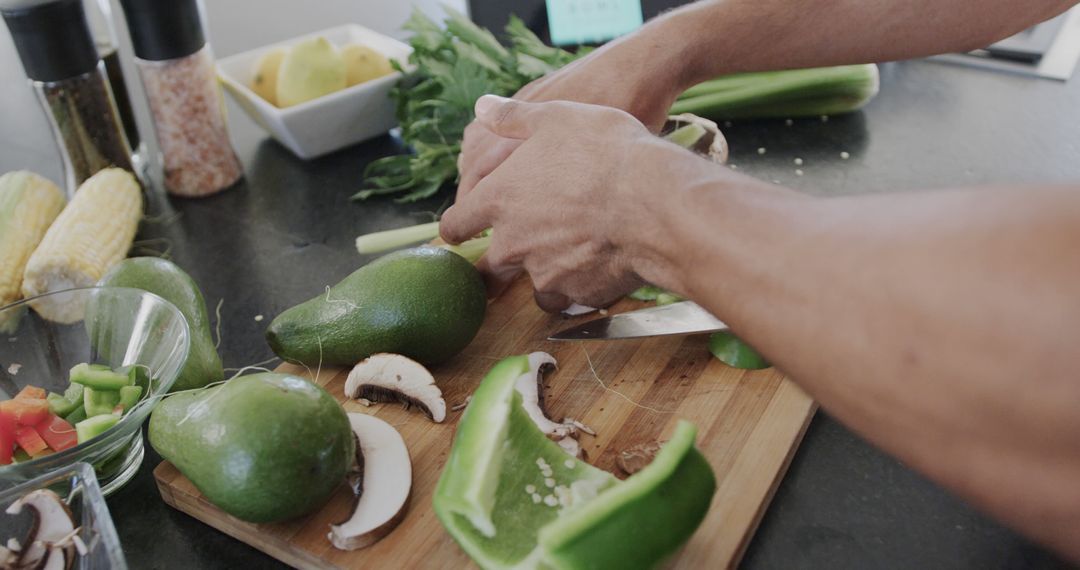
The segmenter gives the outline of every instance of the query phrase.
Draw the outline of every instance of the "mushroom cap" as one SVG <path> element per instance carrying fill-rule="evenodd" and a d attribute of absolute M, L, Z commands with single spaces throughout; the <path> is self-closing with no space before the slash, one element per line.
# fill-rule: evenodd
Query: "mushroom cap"
<path fill-rule="evenodd" d="M 401 402 L 407 407 L 416 406 L 437 423 L 444 421 L 446 416 L 446 404 L 432 374 L 422 365 L 402 355 L 386 353 L 378 353 L 367 358 L 356 365 L 350 373 L 345 383 L 345 396 L 352 399 L 364 399 L 374 402 Z"/>

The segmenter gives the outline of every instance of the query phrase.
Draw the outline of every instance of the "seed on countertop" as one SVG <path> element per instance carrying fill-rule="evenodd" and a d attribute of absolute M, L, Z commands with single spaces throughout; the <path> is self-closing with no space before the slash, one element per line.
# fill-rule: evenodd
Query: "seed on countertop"
<path fill-rule="evenodd" d="M 846 160 L 850 158 L 850 154 L 848 152 L 844 151 L 840 153 L 840 157 L 841 159 Z"/>
<path fill-rule="evenodd" d="M 766 154 L 766 148 L 764 147 L 760 147 L 756 150 L 759 155 L 763 155 Z"/>
<path fill-rule="evenodd" d="M 259 315 L 255 315 L 254 320 L 257 322 L 261 322 L 264 318 L 264 316 L 260 314 Z"/>
<path fill-rule="evenodd" d="M 796 176 L 803 176 L 804 172 L 800 169 L 796 169 L 795 172 Z"/>
<path fill-rule="evenodd" d="M 795 158 L 794 160 L 794 164 L 798 166 L 804 165 L 802 164 L 804 163 L 803 159 L 799 158 Z"/>
<path fill-rule="evenodd" d="M 554 479 L 549 477 L 544 480 L 544 482 L 545 486 L 549 488 L 554 488 L 556 483 Z"/>

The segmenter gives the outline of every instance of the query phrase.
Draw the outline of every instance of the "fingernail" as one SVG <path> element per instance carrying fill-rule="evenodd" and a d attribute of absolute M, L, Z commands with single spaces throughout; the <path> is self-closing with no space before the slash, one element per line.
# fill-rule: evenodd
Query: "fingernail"
<path fill-rule="evenodd" d="M 507 100 L 506 98 L 495 95 L 488 94 L 482 96 L 476 101 L 474 109 L 475 115 L 479 118 L 485 117 L 490 114 Z"/>

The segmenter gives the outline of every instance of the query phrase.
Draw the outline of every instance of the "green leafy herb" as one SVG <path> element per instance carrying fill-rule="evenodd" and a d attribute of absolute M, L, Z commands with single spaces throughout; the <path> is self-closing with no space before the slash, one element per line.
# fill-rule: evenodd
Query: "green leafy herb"
<path fill-rule="evenodd" d="M 506 29 L 511 46 L 502 46 L 491 32 L 477 26 L 461 13 L 446 7 L 445 30 L 416 9 L 403 27 L 414 34 L 410 40 L 414 50 L 409 62 L 415 67 L 392 92 L 403 141 L 412 148 L 414 154 L 385 157 L 370 163 L 365 172 L 365 188 L 353 196 L 356 200 L 379 195 L 403 193 L 398 201 L 411 202 L 432 196 L 442 185 L 457 178 L 457 161 L 465 128 L 472 121 L 475 101 L 484 94 L 511 95 L 531 81 L 572 61 L 584 52 L 572 53 L 546 45 L 517 18 L 513 16 Z"/>

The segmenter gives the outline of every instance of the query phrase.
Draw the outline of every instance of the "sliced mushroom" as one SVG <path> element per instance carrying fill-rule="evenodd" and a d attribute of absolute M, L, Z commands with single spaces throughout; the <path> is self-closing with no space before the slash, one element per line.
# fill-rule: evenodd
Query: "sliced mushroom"
<path fill-rule="evenodd" d="M 697 124 L 705 129 L 705 135 L 690 149 L 699 154 L 713 161 L 721 164 L 726 163 L 729 151 L 726 139 L 715 122 L 689 113 L 669 116 L 663 132 L 666 132 L 688 124 Z"/>
<path fill-rule="evenodd" d="M 390 533 L 403 518 L 411 490 L 412 470 L 409 454 L 403 439 L 396 429 L 385 421 L 366 414 L 350 413 L 349 419 L 359 443 L 359 454 L 363 457 L 362 489 L 349 519 L 331 527 L 328 538 L 337 549 L 353 550 L 370 546 Z"/>
<path fill-rule="evenodd" d="M 556 368 L 556 360 L 549 354 L 542 352 L 534 352 L 528 355 L 529 371 L 519 376 L 515 383 L 516 390 L 521 394 L 525 410 L 536 425 L 551 439 L 558 440 L 576 433 L 577 429 L 571 422 L 555 422 L 548 417 L 544 404 L 543 375 Z"/>
<path fill-rule="evenodd" d="M 434 422 L 441 423 L 446 419 L 446 404 L 432 374 L 422 365 L 404 356 L 386 353 L 380 353 L 373 355 L 357 364 L 350 373 L 346 381 L 345 390 L 345 397 L 373 402 L 399 402 L 405 404 L 406 408 L 414 406 L 420 409 Z"/>
<path fill-rule="evenodd" d="M 52 546 L 70 540 L 76 529 L 73 517 L 67 506 L 55 492 L 47 489 L 40 489 L 31 492 L 10 505 L 6 512 L 12 515 L 19 515 L 24 507 L 30 507 L 34 518 L 28 535 L 22 542 L 25 546 L 18 554 L 16 566 L 21 567 L 44 568 L 62 570 L 69 567 L 73 563 L 74 557 L 69 546 Z"/>
<path fill-rule="evenodd" d="M 653 441 L 634 445 L 620 452 L 616 458 L 616 462 L 619 468 L 628 475 L 632 475 L 643 469 L 652 462 L 662 447 L 662 443 L 657 441 Z"/>

